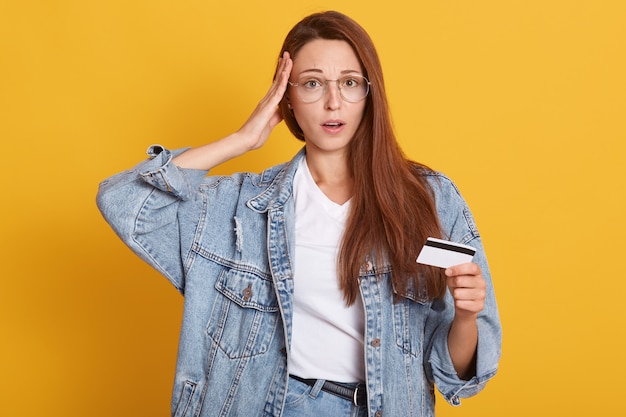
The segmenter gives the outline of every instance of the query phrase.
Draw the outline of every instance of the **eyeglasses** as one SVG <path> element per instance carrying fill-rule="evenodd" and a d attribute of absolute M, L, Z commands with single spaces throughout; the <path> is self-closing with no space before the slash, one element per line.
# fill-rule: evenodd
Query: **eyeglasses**
<path fill-rule="evenodd" d="M 328 82 L 336 82 L 340 95 L 345 101 L 354 103 L 362 100 L 368 95 L 370 87 L 370 83 L 364 76 L 355 74 L 350 74 L 335 80 L 330 80 L 308 76 L 304 77 L 293 83 L 289 81 L 290 86 L 295 87 L 300 99 L 305 103 L 312 103 L 320 100 L 327 90 Z"/>

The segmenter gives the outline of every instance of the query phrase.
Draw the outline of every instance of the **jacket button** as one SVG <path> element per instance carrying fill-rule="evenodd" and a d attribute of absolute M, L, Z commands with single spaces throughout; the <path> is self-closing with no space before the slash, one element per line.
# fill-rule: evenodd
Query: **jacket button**
<path fill-rule="evenodd" d="M 371 272 L 373 269 L 373 265 L 371 261 L 367 261 L 363 266 L 363 267 L 367 272 Z"/>
<path fill-rule="evenodd" d="M 378 410 L 377 412 L 376 410 L 375 417 L 382 417 L 383 413 L 382 414 L 382 410 Z"/>
<path fill-rule="evenodd" d="M 380 339 L 378 338 L 376 338 L 372 340 L 371 345 L 373 347 L 379 347 L 381 343 Z"/>
<path fill-rule="evenodd" d="M 243 290 L 243 297 L 244 301 L 249 301 L 252 296 L 252 290 L 251 288 L 252 284 L 249 284 L 248 287 Z"/>

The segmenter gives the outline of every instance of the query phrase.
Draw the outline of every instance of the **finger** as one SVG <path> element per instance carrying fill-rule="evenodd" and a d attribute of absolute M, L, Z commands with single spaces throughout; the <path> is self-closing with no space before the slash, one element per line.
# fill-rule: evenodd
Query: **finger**
<path fill-rule="evenodd" d="M 273 107 L 277 106 L 280 103 L 287 88 L 289 78 L 293 64 L 288 52 L 285 52 L 281 58 L 279 58 L 279 64 L 275 78 L 267 93 L 259 103 L 259 110 L 261 110 L 267 106 L 273 111 Z"/>
<path fill-rule="evenodd" d="M 293 62 L 290 56 L 289 52 L 285 51 L 282 56 L 280 60 L 279 70 L 277 74 L 280 75 L 286 75 L 288 79 L 288 77 L 292 68 L 293 64 Z"/>
<path fill-rule="evenodd" d="M 455 300 L 455 308 L 456 314 L 459 314 L 460 312 L 469 313 L 473 315 L 481 312 L 484 308 L 484 303 L 479 301 L 467 300 Z"/>
<path fill-rule="evenodd" d="M 284 95 L 287 88 L 287 84 L 293 64 L 288 52 L 284 52 L 279 61 L 277 73 L 273 82 L 266 94 L 259 102 L 247 121 L 243 125 L 240 130 L 260 139 L 259 145 L 266 139 L 270 132 L 283 118 L 278 106 Z"/>
<path fill-rule="evenodd" d="M 482 276 L 467 276 L 463 275 L 465 276 L 449 277 L 447 279 L 447 286 L 452 293 L 458 289 L 465 289 L 478 291 L 484 293 L 486 289 L 486 283 Z"/>
<path fill-rule="evenodd" d="M 273 81 L 272 88 L 273 89 L 287 83 L 288 78 L 290 74 L 291 68 L 293 63 L 289 56 L 289 53 L 285 51 L 282 57 L 279 58 L 278 66 L 275 77 Z"/>
<path fill-rule="evenodd" d="M 465 316 L 465 317 L 478 315 L 482 311 L 484 310 L 485 305 L 484 300 L 476 300 L 468 299 L 470 300 L 462 299 L 454 299 L 454 306 L 455 316 Z"/>
<path fill-rule="evenodd" d="M 475 263 L 471 262 L 457 265 L 450 267 L 445 270 L 445 275 L 449 277 L 455 276 L 466 275 L 481 275 L 481 268 Z"/>
<path fill-rule="evenodd" d="M 452 297 L 456 300 L 484 300 L 486 296 L 486 292 L 484 288 L 480 287 L 456 287 L 450 289 Z"/>
<path fill-rule="evenodd" d="M 289 52 L 285 51 L 282 58 L 280 60 L 279 66 L 274 84 L 276 91 L 281 98 L 286 90 L 292 67 L 293 67 L 293 62 L 290 57 Z"/>

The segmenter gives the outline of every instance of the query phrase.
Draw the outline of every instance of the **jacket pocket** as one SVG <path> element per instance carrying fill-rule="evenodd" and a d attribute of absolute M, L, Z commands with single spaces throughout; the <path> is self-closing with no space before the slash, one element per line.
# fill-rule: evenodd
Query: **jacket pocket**
<path fill-rule="evenodd" d="M 423 350 L 426 319 L 430 309 L 430 302 L 424 300 L 403 298 L 396 303 L 392 304 L 394 323 L 394 329 L 396 344 L 402 349 L 403 353 L 411 355 L 416 357 L 420 356 Z"/>
<path fill-rule="evenodd" d="M 196 384 L 190 381 L 185 381 L 182 387 L 173 416 L 176 417 L 182 417 L 186 416 L 188 411 L 190 408 L 191 401 L 195 391 Z"/>
<path fill-rule="evenodd" d="M 230 359 L 235 359 L 263 354 L 268 350 L 277 328 L 279 308 L 273 286 L 271 281 L 252 272 L 233 269 L 225 269 L 220 274 L 215 287 L 219 294 L 214 305 L 206 330 L 208 335 Z"/>

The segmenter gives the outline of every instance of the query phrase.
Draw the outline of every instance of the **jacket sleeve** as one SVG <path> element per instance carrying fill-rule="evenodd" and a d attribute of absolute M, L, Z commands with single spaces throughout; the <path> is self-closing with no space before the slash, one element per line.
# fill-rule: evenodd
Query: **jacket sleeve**
<path fill-rule="evenodd" d="M 501 326 L 490 272 L 481 239 L 470 211 L 457 189 L 451 181 L 444 177 L 438 187 L 437 204 L 444 231 L 447 239 L 472 246 L 478 249 L 472 261 L 479 265 L 486 283 L 487 292 L 484 308 L 477 317 L 478 337 L 476 375 L 467 381 L 461 380 L 457 375 L 448 350 L 447 338 L 454 315 L 453 297 L 447 292 L 443 300 L 436 300 L 433 304 L 427 323 L 426 331 L 429 337 L 425 359 L 426 371 L 445 399 L 452 405 L 460 405 L 460 398 L 473 396 L 482 390 L 487 382 L 496 374 L 501 353 Z"/>
<path fill-rule="evenodd" d="M 131 169 L 115 175 L 105 180 L 100 184 L 96 199 L 97 205 L 103 216 L 115 232 L 130 249 L 165 276 L 180 292 L 184 294 L 184 260 L 189 250 L 181 239 L 181 220 L 189 220 L 188 215 L 179 215 L 179 206 L 185 202 L 190 202 L 198 198 L 196 191 L 207 172 L 197 170 L 181 169 L 172 162 L 173 157 L 187 149 L 170 151 L 158 145 L 152 145 L 147 151 L 149 158 Z"/>

